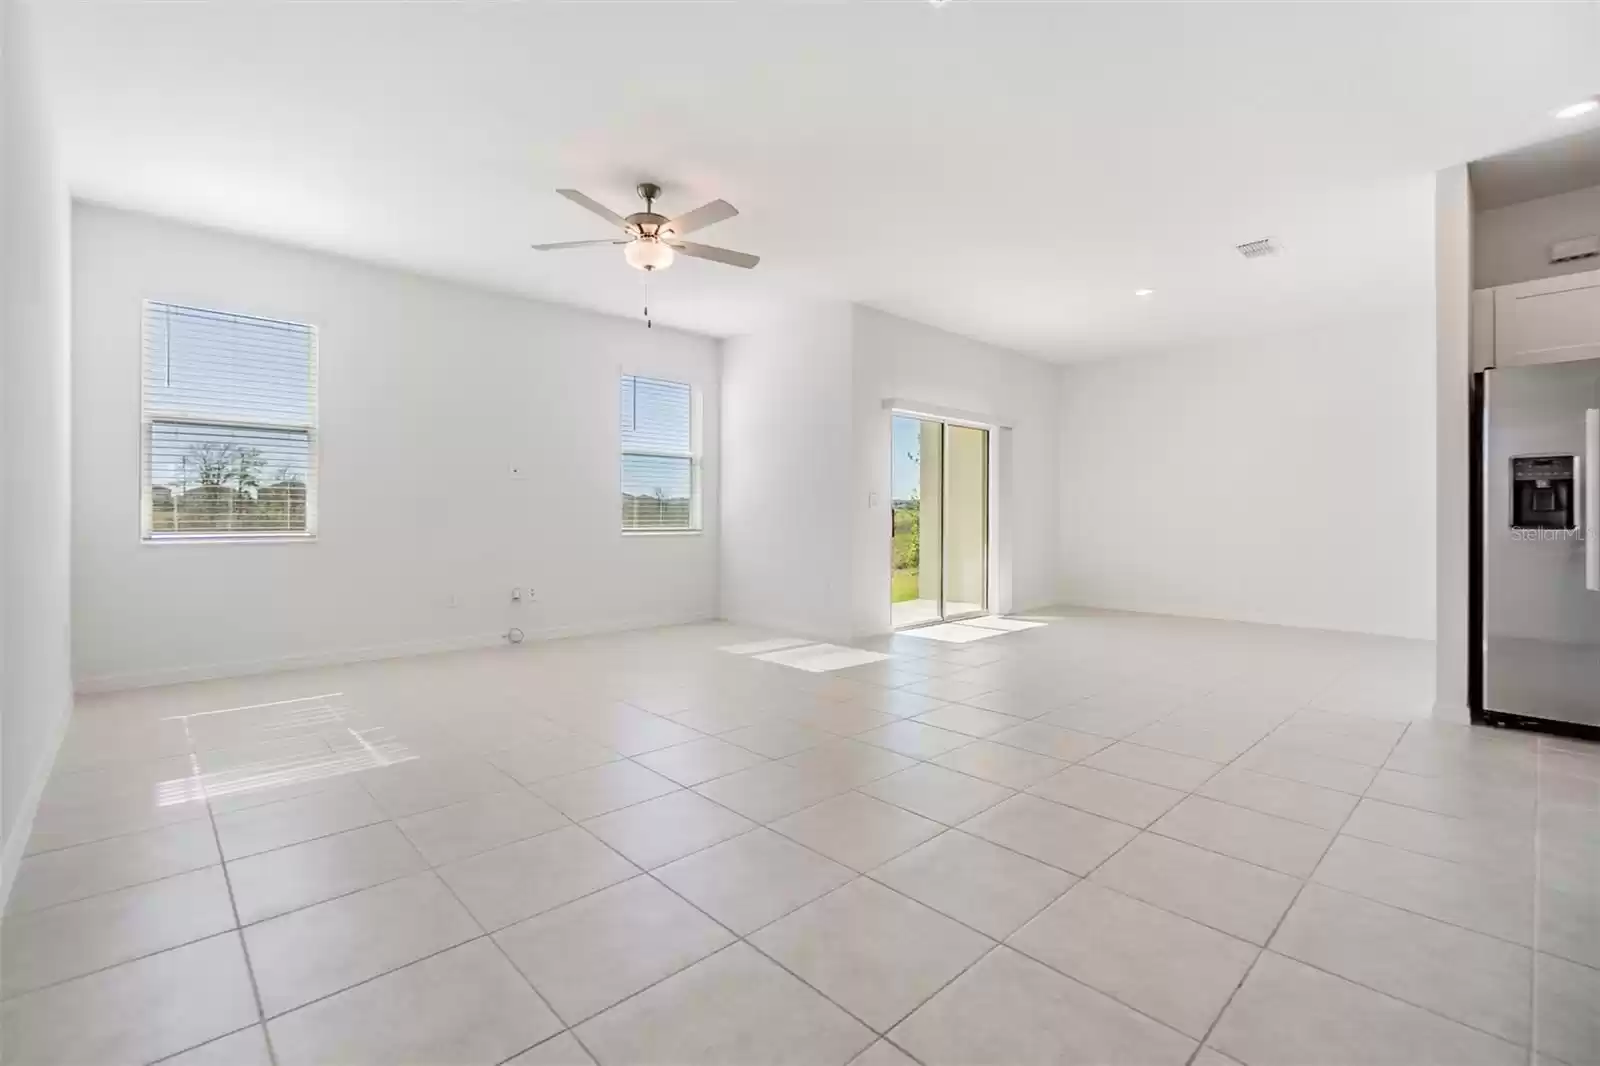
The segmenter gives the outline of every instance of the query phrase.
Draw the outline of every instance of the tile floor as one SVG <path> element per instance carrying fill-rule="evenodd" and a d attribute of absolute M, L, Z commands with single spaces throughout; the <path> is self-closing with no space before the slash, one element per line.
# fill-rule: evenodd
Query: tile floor
<path fill-rule="evenodd" d="M 7 1063 L 340 1064 L 1012 1064 L 1600 1064 L 1600 745 L 1429 722 L 1431 648 L 1402 641 L 1064 610 L 1039 627 L 956 643 L 904 635 L 863 643 L 882 660 L 822 673 L 755 659 L 775 635 L 710 625 L 141 691 L 82 700 L 43 802 L 0 929 L 0 1048 Z"/>

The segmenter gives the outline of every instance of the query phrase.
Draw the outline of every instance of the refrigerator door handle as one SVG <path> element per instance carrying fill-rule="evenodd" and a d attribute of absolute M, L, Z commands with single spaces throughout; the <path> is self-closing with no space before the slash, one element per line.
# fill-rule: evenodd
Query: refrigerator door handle
<path fill-rule="evenodd" d="M 1586 411 L 1585 490 L 1584 504 L 1586 525 L 1584 539 L 1586 588 L 1600 593 L 1600 409 L 1592 408 Z"/>

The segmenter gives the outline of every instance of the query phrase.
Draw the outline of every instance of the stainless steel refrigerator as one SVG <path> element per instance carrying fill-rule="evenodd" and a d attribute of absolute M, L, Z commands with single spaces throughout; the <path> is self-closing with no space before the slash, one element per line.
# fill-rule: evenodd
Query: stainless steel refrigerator
<path fill-rule="evenodd" d="M 1478 556 L 1481 712 L 1492 721 L 1536 720 L 1600 728 L 1600 486 L 1600 358 L 1485 370 L 1481 385 Z"/>

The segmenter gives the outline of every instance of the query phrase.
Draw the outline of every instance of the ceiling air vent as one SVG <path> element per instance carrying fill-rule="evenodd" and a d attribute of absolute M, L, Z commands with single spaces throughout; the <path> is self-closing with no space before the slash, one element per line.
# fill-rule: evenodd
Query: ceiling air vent
<path fill-rule="evenodd" d="M 1277 254 L 1281 248 L 1270 237 L 1242 243 L 1236 246 L 1236 250 L 1247 259 L 1253 259 L 1271 256 Z"/>

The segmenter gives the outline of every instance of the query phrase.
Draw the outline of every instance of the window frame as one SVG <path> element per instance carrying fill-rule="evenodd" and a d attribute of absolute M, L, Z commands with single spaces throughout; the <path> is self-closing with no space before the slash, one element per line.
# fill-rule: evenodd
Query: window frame
<path fill-rule="evenodd" d="M 702 476 L 702 394 L 698 386 L 691 382 L 620 369 L 617 378 L 619 399 L 621 383 L 626 380 L 653 382 L 687 389 L 689 394 L 689 446 L 686 452 L 624 448 L 621 441 L 620 422 L 618 431 L 617 486 L 619 505 L 618 521 L 621 535 L 627 537 L 692 536 L 704 533 L 702 498 L 703 481 Z M 621 505 L 623 468 L 629 456 L 645 458 L 683 459 L 689 460 L 690 488 L 688 524 L 682 527 L 630 528 L 624 524 Z M 614 413 L 620 420 L 620 410 Z"/>
<path fill-rule="evenodd" d="M 174 300 L 146 298 L 141 301 L 139 343 L 139 509 L 140 543 L 145 545 L 228 543 L 312 543 L 318 539 L 320 460 L 320 331 L 317 325 L 292 319 L 216 308 Z M 211 417 L 152 409 L 147 390 L 151 354 L 144 343 L 150 317 L 161 306 L 293 326 L 307 331 L 310 342 L 307 360 L 308 419 L 305 423 L 258 421 Z M 152 429 L 156 424 L 171 425 L 306 432 L 307 438 L 305 529 L 299 530 L 156 531 L 153 526 Z"/>

